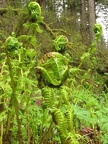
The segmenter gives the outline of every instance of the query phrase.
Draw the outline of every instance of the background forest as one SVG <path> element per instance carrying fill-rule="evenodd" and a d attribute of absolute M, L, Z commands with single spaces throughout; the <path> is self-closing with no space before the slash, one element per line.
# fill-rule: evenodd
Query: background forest
<path fill-rule="evenodd" d="M 1 0 L 0 3 L 0 144 L 108 144 L 108 14 L 108 0 L 39 0 L 35 1 L 27 0 Z M 97 24 L 99 21 L 102 24 Z"/>

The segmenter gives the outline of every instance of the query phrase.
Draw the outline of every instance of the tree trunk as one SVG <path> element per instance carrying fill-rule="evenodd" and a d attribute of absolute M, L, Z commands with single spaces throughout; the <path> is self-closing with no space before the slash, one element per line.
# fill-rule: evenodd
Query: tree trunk
<path fill-rule="evenodd" d="M 46 3 L 46 0 L 39 0 L 37 1 L 41 6 L 45 7 Z"/>
<path fill-rule="evenodd" d="M 80 30 L 81 28 L 81 33 L 83 40 L 83 41 L 86 45 L 88 36 L 87 25 L 88 21 L 87 20 L 87 14 L 86 7 L 87 9 L 87 4 L 86 0 L 81 0 L 81 14 L 80 12 L 81 18 L 81 26 Z"/>
<path fill-rule="evenodd" d="M 89 8 L 89 23 L 90 37 L 90 38 L 91 43 L 94 39 L 95 35 L 93 29 L 95 22 L 96 24 L 95 11 L 95 4 L 94 0 L 88 0 Z"/>

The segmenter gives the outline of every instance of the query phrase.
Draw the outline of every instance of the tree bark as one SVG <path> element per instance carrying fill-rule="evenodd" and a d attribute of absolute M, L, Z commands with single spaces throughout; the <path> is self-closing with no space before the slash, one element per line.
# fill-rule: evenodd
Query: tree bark
<path fill-rule="evenodd" d="M 37 1 L 41 6 L 45 7 L 46 3 L 46 0 L 39 0 Z"/>
<path fill-rule="evenodd" d="M 83 41 L 86 45 L 88 36 L 87 26 L 88 28 L 87 23 L 88 23 L 87 18 L 87 12 L 86 7 L 87 9 L 87 4 L 86 0 L 81 0 L 81 14 L 80 12 L 81 18 L 81 26 L 80 30 L 81 28 L 81 33 L 83 40 Z"/>
<path fill-rule="evenodd" d="M 95 11 L 95 4 L 94 0 L 88 0 L 89 8 L 89 23 L 90 37 L 90 38 L 91 43 L 94 39 L 95 35 L 93 29 L 95 22 L 96 24 Z"/>

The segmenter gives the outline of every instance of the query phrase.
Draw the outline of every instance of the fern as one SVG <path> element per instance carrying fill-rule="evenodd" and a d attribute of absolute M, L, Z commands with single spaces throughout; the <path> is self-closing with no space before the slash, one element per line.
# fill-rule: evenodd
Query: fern
<path fill-rule="evenodd" d="M 47 107 L 47 108 L 52 109 L 53 109 L 53 106 L 54 108 L 56 103 L 53 91 L 53 88 L 50 88 L 46 86 L 47 87 L 45 87 L 42 89 L 43 95 L 45 102 L 45 103 Z"/>
<path fill-rule="evenodd" d="M 71 111 L 71 110 L 72 109 L 66 111 L 66 118 L 68 126 L 69 131 L 72 132 L 74 131 L 73 120 L 73 115 Z"/>
<path fill-rule="evenodd" d="M 61 84 L 61 80 L 52 79 L 51 75 L 49 75 L 49 74 L 45 68 L 37 66 L 39 67 L 36 67 L 40 70 L 43 75 L 46 80 L 47 78 L 48 83 L 50 83 L 56 86 L 60 85 Z"/>
<path fill-rule="evenodd" d="M 64 86 L 61 86 L 59 90 L 60 94 L 61 97 L 63 102 L 67 105 L 69 105 L 69 102 L 68 93 L 66 89 L 68 87 Z"/>
<path fill-rule="evenodd" d="M 63 112 L 59 109 L 57 109 L 55 108 L 53 112 L 53 117 L 55 121 L 55 122 L 57 125 L 62 137 L 66 137 L 68 130 L 67 132 L 67 127 L 64 116 Z"/>

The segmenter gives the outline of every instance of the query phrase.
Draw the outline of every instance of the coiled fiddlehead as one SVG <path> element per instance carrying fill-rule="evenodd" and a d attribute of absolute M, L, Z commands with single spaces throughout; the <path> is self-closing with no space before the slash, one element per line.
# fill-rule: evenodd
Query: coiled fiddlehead
<path fill-rule="evenodd" d="M 22 46 L 22 43 L 21 43 L 17 40 L 18 39 L 12 36 L 10 36 L 6 39 L 5 44 L 8 52 L 12 52 L 18 49 Z"/>
<path fill-rule="evenodd" d="M 67 37 L 63 35 L 61 35 L 57 37 L 54 41 L 54 46 L 57 51 L 60 52 L 64 51 L 67 45 L 68 41 Z"/>
<path fill-rule="evenodd" d="M 102 26 L 99 24 L 95 24 L 94 27 L 94 32 L 96 36 L 95 40 L 96 38 L 97 40 L 100 39 L 100 38 L 102 34 Z"/>
<path fill-rule="evenodd" d="M 28 5 L 28 11 L 31 19 L 35 20 L 39 20 L 39 19 L 41 16 L 41 9 L 40 5 L 36 2 L 30 2 Z"/>
<path fill-rule="evenodd" d="M 88 52 L 91 54 L 95 54 L 94 53 L 96 50 L 96 46 L 98 41 L 101 37 L 102 33 L 102 26 L 99 24 L 95 24 L 94 26 L 94 30 L 93 28 L 95 34 L 95 38 L 90 47 Z"/>
<path fill-rule="evenodd" d="M 37 69 L 40 71 L 43 78 L 46 82 L 48 84 L 52 84 L 54 86 L 58 86 L 64 82 L 68 75 L 68 60 L 62 55 L 56 52 L 50 52 L 46 54 L 41 58 L 41 59 L 38 64 Z"/>

